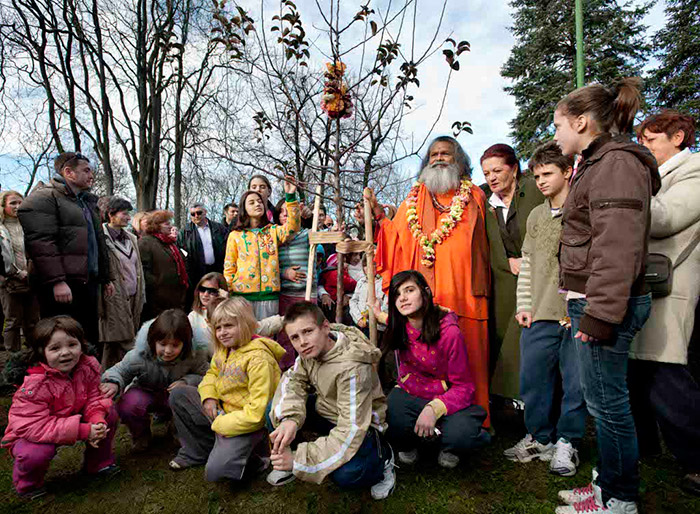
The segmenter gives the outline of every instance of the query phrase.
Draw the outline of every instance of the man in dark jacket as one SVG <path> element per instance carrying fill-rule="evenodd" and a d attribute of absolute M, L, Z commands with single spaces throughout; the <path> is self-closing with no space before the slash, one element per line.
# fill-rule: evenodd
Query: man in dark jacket
<path fill-rule="evenodd" d="M 191 221 L 180 230 L 177 240 L 177 246 L 186 252 L 185 261 L 190 284 L 186 301 L 187 308 L 191 306 L 195 288 L 202 277 L 209 272 L 215 272 L 222 273 L 226 247 L 229 230 L 221 224 L 208 219 L 206 208 L 200 203 L 194 203 L 189 210 Z"/>
<path fill-rule="evenodd" d="M 33 264 L 32 284 L 37 290 L 42 318 L 62 314 L 70 315 L 82 324 L 88 343 L 98 346 L 98 353 L 102 353 L 98 343 L 98 302 L 100 286 L 104 286 L 104 294 L 109 297 L 114 291 L 109 268 L 109 259 L 97 207 L 97 197 L 89 192 L 94 180 L 94 171 L 88 158 L 79 153 L 66 152 L 59 155 L 54 161 L 56 176 L 44 187 L 33 191 L 24 201 L 18 211 L 18 216 L 25 234 L 26 251 Z"/>

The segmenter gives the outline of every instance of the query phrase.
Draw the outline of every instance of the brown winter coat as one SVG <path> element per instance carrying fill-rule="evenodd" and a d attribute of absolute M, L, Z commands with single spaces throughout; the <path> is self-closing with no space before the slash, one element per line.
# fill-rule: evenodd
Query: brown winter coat
<path fill-rule="evenodd" d="M 644 282 L 644 266 L 649 237 L 651 196 L 659 190 L 661 182 L 656 161 L 647 149 L 620 136 L 614 138 L 608 134 L 595 139 L 582 154 L 582 160 L 574 177 L 571 190 L 564 206 L 560 253 L 560 275 L 562 288 L 586 295 L 587 305 L 579 330 L 600 340 L 610 339 L 617 325 L 621 323 L 626 313 L 629 297 L 643 294 L 646 290 Z"/>
<path fill-rule="evenodd" d="M 142 319 L 153 319 L 165 310 L 173 308 L 185 309 L 185 296 L 188 288 L 181 284 L 176 265 L 165 244 L 155 237 L 150 235 L 144 235 L 138 243 L 142 263 L 145 282 L 146 298 Z"/>
<path fill-rule="evenodd" d="M 50 184 L 40 189 L 35 189 L 21 204 L 18 213 L 25 235 L 25 244 L 28 258 L 32 260 L 34 267 L 33 277 L 42 285 L 50 285 L 64 281 L 74 281 L 86 283 L 88 279 L 88 226 L 75 194 L 65 183 L 61 177 L 51 179 Z M 105 284 L 111 281 L 109 266 L 109 259 L 97 207 L 97 196 L 86 192 L 84 199 L 92 215 L 92 219 L 98 246 L 99 282 Z"/>
<path fill-rule="evenodd" d="M 109 252 L 110 272 L 115 278 L 113 283 L 115 288 L 113 296 L 102 298 L 100 306 L 100 342 L 112 342 L 133 340 L 141 324 L 141 314 L 145 301 L 145 283 L 137 237 L 128 232 L 124 231 L 132 244 L 137 258 L 137 288 L 133 308 L 125 290 L 125 285 L 120 269 L 120 260 L 117 254 L 118 250 L 109 234 L 106 224 L 102 226 Z"/>

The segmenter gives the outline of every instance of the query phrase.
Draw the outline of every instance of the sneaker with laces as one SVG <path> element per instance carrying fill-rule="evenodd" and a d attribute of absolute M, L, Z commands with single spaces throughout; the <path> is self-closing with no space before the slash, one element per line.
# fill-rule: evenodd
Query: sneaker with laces
<path fill-rule="evenodd" d="M 582 501 L 589 497 L 594 495 L 593 485 L 596 481 L 598 476 L 597 468 L 593 468 L 592 473 L 592 481 L 586 487 L 576 488 L 569 490 L 562 490 L 558 492 L 558 499 L 569 506 Z"/>
<path fill-rule="evenodd" d="M 555 445 L 553 455 L 550 462 L 550 472 L 556 475 L 568 477 L 573 476 L 576 474 L 579 463 L 578 451 L 569 442 L 562 438 L 560 438 Z"/>
<path fill-rule="evenodd" d="M 18 497 L 24 500 L 32 501 L 47 495 L 47 490 L 43 486 L 38 488 L 26 491 L 21 493 L 17 493 Z"/>
<path fill-rule="evenodd" d="M 273 470 L 267 475 L 266 479 L 269 484 L 273 486 L 281 486 L 291 482 L 295 480 L 294 474 L 290 471 Z"/>
<path fill-rule="evenodd" d="M 604 505 L 601 496 L 601 488 L 593 484 L 592 486 L 594 494 L 572 505 L 560 506 L 556 508 L 555 514 L 593 514 L 597 513 L 616 514 L 638 514 L 636 502 L 624 501 L 614 498 L 610 498 Z"/>
<path fill-rule="evenodd" d="M 550 442 L 545 445 L 540 443 L 533 438 L 531 434 L 528 434 L 514 446 L 504 451 L 503 455 L 509 460 L 516 462 L 526 463 L 536 459 L 543 461 L 550 461 L 553 455 L 554 449 L 554 445 Z"/>
<path fill-rule="evenodd" d="M 418 452 L 417 448 L 412 450 L 407 452 L 398 452 L 398 459 L 400 463 L 407 465 L 414 465 L 418 458 Z"/>
<path fill-rule="evenodd" d="M 443 450 L 439 452 L 438 459 L 438 464 L 442 467 L 448 469 L 453 469 L 459 464 L 460 460 L 459 456 L 449 452 Z"/>
<path fill-rule="evenodd" d="M 395 463 L 393 451 L 389 446 L 389 458 L 385 461 L 384 465 L 383 478 L 371 487 L 371 495 L 374 500 L 382 500 L 387 498 L 394 490 L 396 483 Z"/>

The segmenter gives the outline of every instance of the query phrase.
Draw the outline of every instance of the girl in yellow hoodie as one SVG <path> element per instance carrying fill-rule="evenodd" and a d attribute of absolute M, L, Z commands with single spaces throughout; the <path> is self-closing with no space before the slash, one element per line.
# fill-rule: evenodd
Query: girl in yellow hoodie
<path fill-rule="evenodd" d="M 198 388 L 184 386 L 170 393 L 170 402 L 181 447 L 177 455 L 169 464 L 171 469 L 178 470 L 206 463 L 205 475 L 208 482 L 223 479 L 241 480 L 247 465 L 263 470 L 269 463 L 269 447 L 264 419 L 265 409 L 272 398 L 279 382 L 281 373 L 278 363 L 286 351 L 272 340 L 254 334 L 257 324 L 251 304 L 243 298 L 233 296 L 217 306 L 211 319 L 216 349 L 209 369 Z"/>

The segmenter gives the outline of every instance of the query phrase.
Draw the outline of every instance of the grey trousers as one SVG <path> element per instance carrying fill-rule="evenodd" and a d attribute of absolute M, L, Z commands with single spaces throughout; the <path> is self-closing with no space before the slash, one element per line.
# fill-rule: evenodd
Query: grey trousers
<path fill-rule="evenodd" d="M 241 480 L 249 461 L 259 461 L 251 465 L 262 467 L 264 460 L 269 454 L 269 444 L 267 440 L 267 431 L 262 429 L 252 433 L 233 437 L 225 437 L 211 431 L 211 422 L 204 413 L 199 393 L 195 386 L 180 386 L 170 392 L 169 403 L 173 413 L 174 421 L 181 447 L 174 461 L 184 467 L 188 467 L 205 464 L 205 476 L 207 481 L 216 481 L 224 479 Z"/>
<path fill-rule="evenodd" d="M 259 321 L 271 316 L 279 314 L 279 299 L 273 300 L 252 301 L 250 302 L 253 307 L 255 317 Z"/>
<path fill-rule="evenodd" d="M 6 350 L 13 352 L 20 351 L 22 346 L 21 341 L 20 329 L 22 329 L 26 340 L 27 346 L 30 346 L 33 329 L 39 319 L 39 304 L 36 295 L 31 291 L 11 293 L 4 285 L 0 289 L 0 296 L 4 317 L 4 345 Z"/>

